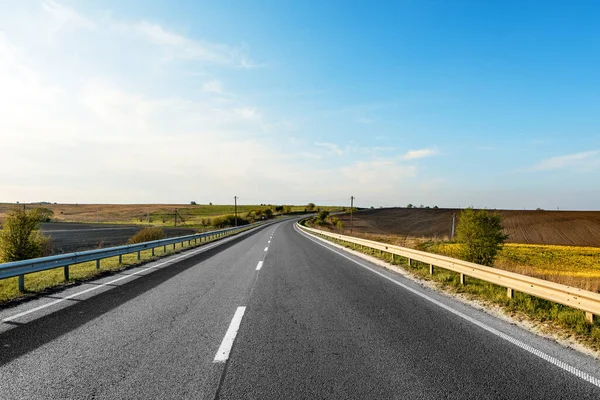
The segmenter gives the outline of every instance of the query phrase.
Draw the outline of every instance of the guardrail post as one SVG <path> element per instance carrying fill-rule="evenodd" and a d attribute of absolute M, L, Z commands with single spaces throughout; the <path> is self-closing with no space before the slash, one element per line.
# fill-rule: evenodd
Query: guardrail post
<path fill-rule="evenodd" d="M 64 277 L 65 281 L 68 281 L 69 279 L 69 266 L 64 266 Z"/>
<path fill-rule="evenodd" d="M 460 282 L 463 286 L 465 283 L 465 275 L 461 273 L 460 276 Z"/>
<path fill-rule="evenodd" d="M 165 244 L 163 247 L 163 252 L 166 253 L 167 251 L 167 247 Z"/>
<path fill-rule="evenodd" d="M 391 264 L 394 264 L 395 262 L 395 254 L 391 253 Z"/>
<path fill-rule="evenodd" d="M 429 269 L 430 276 L 431 275 L 435 274 L 434 273 L 434 268 L 433 264 L 430 264 Z"/>
<path fill-rule="evenodd" d="M 24 275 L 19 275 L 18 278 L 18 288 L 20 292 L 24 292 L 25 291 L 24 284 Z"/>
<path fill-rule="evenodd" d="M 409 257 L 408 260 L 408 266 L 412 266 L 412 261 Z"/>
<path fill-rule="evenodd" d="M 177 249 L 176 248 L 176 243 L 173 243 L 173 250 Z"/>
<path fill-rule="evenodd" d="M 122 255 L 119 255 L 119 264 L 122 264 Z"/>
<path fill-rule="evenodd" d="M 137 260 L 139 261 L 141 258 L 141 251 L 138 251 L 137 254 Z"/>
<path fill-rule="evenodd" d="M 592 324 L 594 323 L 594 314 L 590 312 L 585 312 L 585 317 L 588 322 Z"/>
<path fill-rule="evenodd" d="M 511 299 L 513 299 L 514 293 L 513 289 L 511 288 L 507 288 L 507 297 Z"/>
<path fill-rule="evenodd" d="M 155 255 L 155 248 L 154 247 L 151 249 L 151 253 L 154 258 Z"/>
<path fill-rule="evenodd" d="M 97 259 L 96 262 L 96 269 L 100 269 L 100 259 Z"/>

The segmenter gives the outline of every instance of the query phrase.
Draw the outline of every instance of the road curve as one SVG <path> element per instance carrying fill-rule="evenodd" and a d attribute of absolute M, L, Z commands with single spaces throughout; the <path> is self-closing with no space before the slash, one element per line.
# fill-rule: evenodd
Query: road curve
<path fill-rule="evenodd" d="M 551 342 L 394 274 L 331 248 L 297 231 L 290 220 L 133 269 L 10 308 L 0 309 L 0 399 L 120 399 L 124 398 L 231 399 L 328 398 L 351 399 L 521 398 L 536 399 L 561 398 L 600 399 L 600 371 L 597 361 Z"/>

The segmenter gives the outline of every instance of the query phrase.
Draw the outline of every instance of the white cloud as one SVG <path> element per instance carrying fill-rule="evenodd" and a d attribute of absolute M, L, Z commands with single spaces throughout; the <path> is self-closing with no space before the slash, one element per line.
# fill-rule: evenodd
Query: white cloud
<path fill-rule="evenodd" d="M 165 52 L 167 59 L 190 59 L 199 60 L 212 63 L 230 65 L 242 68 L 256 68 L 262 66 L 253 62 L 241 48 L 235 48 L 227 45 L 207 42 L 193 39 L 177 33 L 168 30 L 159 24 L 153 23 L 145 21 L 134 23 L 125 23 L 121 22 L 112 25 L 117 29 L 127 33 L 135 37 L 144 39 L 162 48 Z"/>
<path fill-rule="evenodd" d="M 587 168 L 596 166 L 600 163 L 597 157 L 600 153 L 598 150 L 595 150 L 554 157 L 543 160 L 536 164 L 532 169 L 536 171 L 544 171 L 570 167 L 574 167 Z"/>
<path fill-rule="evenodd" d="M 247 120 L 258 120 L 262 117 L 261 116 L 260 112 L 255 108 L 251 107 L 241 107 L 243 108 L 239 108 L 235 109 L 235 111 L 238 115 Z"/>
<path fill-rule="evenodd" d="M 418 169 L 414 166 L 408 166 L 400 164 L 395 159 L 377 159 L 369 161 L 358 161 L 351 165 L 342 168 L 342 173 L 346 179 L 356 185 L 360 185 L 359 189 L 364 193 L 383 192 L 391 192 L 395 190 L 398 183 L 407 179 L 416 177 Z"/>
<path fill-rule="evenodd" d="M 409 151 L 402 156 L 403 161 L 404 160 L 411 160 L 424 158 L 436 155 L 439 153 L 436 149 L 429 149 L 425 148 L 427 149 L 411 150 Z"/>
<path fill-rule="evenodd" d="M 53 31 L 57 31 L 70 24 L 75 27 L 89 29 L 94 29 L 98 26 L 92 20 L 81 15 L 71 8 L 52 0 L 46 0 L 42 2 L 42 8 L 52 19 L 54 23 Z"/>
<path fill-rule="evenodd" d="M 214 79 L 212 80 L 204 83 L 202 87 L 205 92 L 207 92 L 217 94 L 223 94 L 223 88 L 221 82 L 217 80 Z"/>
<path fill-rule="evenodd" d="M 45 35 L 0 33 L 0 141 L 3 145 L 2 160 L 6 173 L 0 179 L 0 201 L 117 202 L 224 202 L 235 194 L 261 202 L 345 201 L 350 194 L 365 197 L 372 191 L 391 198 L 395 186 L 416 176 L 416 167 L 403 165 L 398 157 L 388 159 L 378 158 L 387 148 L 363 149 L 326 142 L 318 142 L 289 119 L 274 117 L 272 110 L 248 100 L 226 81 L 211 79 L 211 71 L 196 77 L 186 76 L 182 85 L 180 69 L 161 69 L 166 55 L 194 54 L 186 61 L 185 70 L 202 71 L 207 62 L 235 64 L 243 62 L 243 55 L 229 47 L 205 46 L 215 56 L 199 52 L 200 42 L 172 32 L 158 24 L 138 25 L 139 31 L 129 29 L 136 24 L 124 25 L 111 16 L 101 19 L 82 17 L 93 22 L 95 27 L 71 24 L 78 19 L 63 10 L 58 10 L 68 16 L 61 30 L 68 26 L 84 28 L 79 35 L 55 35 L 56 46 L 42 56 L 37 50 L 46 48 Z M 40 8 L 40 24 L 62 19 Z M 315 156 L 309 163 L 303 153 Z M 65 57 L 76 63 L 64 63 Z M 353 194 L 347 188 L 357 188 Z"/>
<path fill-rule="evenodd" d="M 341 156 L 345 153 L 344 152 L 338 145 L 332 143 L 322 142 L 316 142 L 318 143 L 313 143 L 317 146 L 325 149 L 326 151 L 326 155 L 334 155 Z"/>

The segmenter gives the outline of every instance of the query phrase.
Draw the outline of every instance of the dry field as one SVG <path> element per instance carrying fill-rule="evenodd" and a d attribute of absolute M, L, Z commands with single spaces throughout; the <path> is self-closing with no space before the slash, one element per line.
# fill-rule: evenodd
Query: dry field
<path fill-rule="evenodd" d="M 503 219 L 505 233 L 509 235 L 508 243 L 600 247 L 600 211 L 545 211 L 497 210 Z M 449 240 L 451 230 L 453 214 L 460 215 L 460 210 L 454 209 L 387 208 L 361 211 L 354 214 L 354 232 L 379 236 L 395 236 L 400 241 L 406 241 L 408 245 L 411 239 Z M 350 226 L 350 215 L 340 215 L 346 231 Z"/>
<path fill-rule="evenodd" d="M 190 227 L 205 225 L 206 220 L 210 218 L 234 213 L 234 205 L 223 205 L 155 204 L 45 204 L 35 203 L 18 205 L 6 203 L 0 203 L 0 223 L 2 223 L 6 214 L 16 206 L 32 209 L 38 207 L 48 208 L 54 212 L 53 222 L 97 223 L 110 224 L 144 224 L 149 223 L 153 225 L 168 226 L 175 226 L 175 209 L 178 213 L 177 225 Z M 266 205 L 238 205 L 237 210 L 241 215 L 250 211 L 264 210 L 271 207 Z M 306 206 L 291 206 L 293 212 L 303 211 Z M 325 207 L 324 209 L 336 210 L 340 207 Z"/>

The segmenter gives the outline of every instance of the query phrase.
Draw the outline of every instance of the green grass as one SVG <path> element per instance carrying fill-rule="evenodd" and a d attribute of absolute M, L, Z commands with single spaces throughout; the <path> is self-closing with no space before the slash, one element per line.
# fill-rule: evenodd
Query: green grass
<path fill-rule="evenodd" d="M 473 278 L 465 277 L 465 285 L 460 284 L 460 274 L 437 267 L 434 268 L 434 273 L 430 276 L 429 265 L 413 260 L 409 266 L 406 259 L 395 255 L 393 264 L 401 267 L 420 279 L 434 281 L 440 289 L 450 292 L 462 294 L 472 299 L 482 300 L 487 303 L 499 306 L 509 315 L 526 317 L 530 320 L 547 325 L 545 329 L 564 337 L 570 336 L 596 350 L 600 350 L 600 323 L 597 317 L 594 323 L 589 323 L 585 318 L 585 313 L 579 310 L 515 291 L 512 299 L 508 297 L 506 288 Z M 345 242 L 322 236 L 323 238 L 383 260 L 392 264 L 392 258 L 390 254 L 368 249 L 361 249 Z"/>
<path fill-rule="evenodd" d="M 185 242 L 182 244 L 177 244 L 175 250 L 172 245 L 167 245 L 167 251 L 164 252 L 163 246 L 155 248 L 155 255 L 153 258 L 151 250 L 145 250 L 140 252 L 140 260 L 137 259 L 137 253 L 133 253 L 122 256 L 122 263 L 119 264 L 118 256 L 101 260 L 101 265 L 100 270 L 96 269 L 96 262 L 94 261 L 71 265 L 69 268 L 69 281 L 65 281 L 62 267 L 50 270 L 25 275 L 25 292 L 21 293 L 18 289 L 18 279 L 17 277 L 0 280 L 0 304 L 38 295 L 60 287 L 86 281 L 106 274 L 113 273 L 146 263 L 162 257 L 174 254 L 184 250 L 204 245 L 218 239 L 211 239 L 213 240 L 198 242 L 197 244 Z"/>

